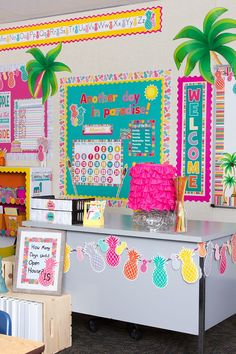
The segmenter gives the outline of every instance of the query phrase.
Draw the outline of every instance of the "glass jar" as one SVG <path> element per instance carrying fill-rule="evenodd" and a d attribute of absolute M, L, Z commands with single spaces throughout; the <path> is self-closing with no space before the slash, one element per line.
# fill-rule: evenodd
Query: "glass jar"
<path fill-rule="evenodd" d="M 165 210 L 161 211 L 155 210 L 149 211 L 145 211 L 139 210 L 141 211 L 135 211 L 133 215 L 133 222 L 136 224 L 144 227 L 151 231 L 168 231 L 173 230 L 173 228 L 175 221 L 175 215 L 174 211 L 167 211 Z"/>

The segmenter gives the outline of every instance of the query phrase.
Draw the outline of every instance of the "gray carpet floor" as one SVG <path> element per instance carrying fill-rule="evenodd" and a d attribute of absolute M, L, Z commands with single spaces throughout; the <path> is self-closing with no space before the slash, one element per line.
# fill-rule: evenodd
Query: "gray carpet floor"
<path fill-rule="evenodd" d="M 92 333 L 88 328 L 88 321 L 92 317 L 78 314 L 73 314 L 72 319 L 72 347 L 61 351 L 60 354 L 197 354 L 197 337 L 191 335 L 164 330 L 160 329 L 141 326 L 142 336 L 141 340 L 135 340 L 130 337 L 128 333 L 128 326 L 126 323 L 104 319 L 98 319 L 98 332 Z M 205 350 L 204 354 L 236 354 L 236 315 L 235 315 L 207 331 L 205 335 Z"/>

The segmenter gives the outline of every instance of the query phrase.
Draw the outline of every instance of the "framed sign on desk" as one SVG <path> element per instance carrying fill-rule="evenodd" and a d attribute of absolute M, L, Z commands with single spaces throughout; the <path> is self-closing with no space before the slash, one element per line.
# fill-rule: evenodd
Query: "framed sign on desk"
<path fill-rule="evenodd" d="M 64 259 L 65 237 L 65 231 L 41 229 L 20 228 L 19 233 L 19 238 L 17 243 L 16 256 L 16 272 L 13 284 L 13 290 L 20 292 L 41 293 L 55 295 L 61 295 L 62 274 L 62 270 Z"/>

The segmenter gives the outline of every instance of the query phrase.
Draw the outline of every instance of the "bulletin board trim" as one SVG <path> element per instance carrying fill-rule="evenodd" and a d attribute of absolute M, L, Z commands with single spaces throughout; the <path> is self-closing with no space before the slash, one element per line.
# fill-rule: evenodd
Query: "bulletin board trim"
<path fill-rule="evenodd" d="M 154 7 L 107 13 L 109 14 L 101 14 L 93 16 L 88 16 L 42 23 L 35 24 L 24 26 L 11 27 L 0 30 L 0 50 L 11 50 L 51 44 L 75 42 L 106 38 L 140 34 L 146 34 L 158 32 L 162 30 L 162 6 L 154 6 Z M 145 24 L 145 18 L 147 11 L 151 11 L 154 15 L 154 20 L 153 24 L 149 21 L 148 25 Z"/>

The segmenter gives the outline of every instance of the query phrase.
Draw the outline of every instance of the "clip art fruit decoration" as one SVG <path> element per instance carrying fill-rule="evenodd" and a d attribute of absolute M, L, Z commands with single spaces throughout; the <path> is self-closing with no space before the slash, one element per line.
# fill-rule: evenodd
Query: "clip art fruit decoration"
<path fill-rule="evenodd" d="M 127 244 L 124 240 L 120 245 L 116 246 L 115 253 L 116 251 L 116 254 L 120 256 L 124 251 L 127 247 Z"/>
<path fill-rule="evenodd" d="M 124 268 L 124 276 L 129 280 L 134 280 L 137 278 L 138 274 L 138 267 L 137 263 L 138 263 L 139 256 L 138 252 L 134 250 L 130 250 L 129 252 L 128 250 L 128 256 L 129 258 L 127 262 L 125 263 Z"/>
<path fill-rule="evenodd" d="M 202 243 L 198 243 L 198 253 L 200 257 L 205 257 L 207 253 L 206 248 L 206 243 L 204 242 L 200 242 Z"/>
<path fill-rule="evenodd" d="M 164 288 L 167 286 L 168 282 L 168 278 L 166 270 L 166 260 L 165 258 L 160 256 L 157 256 L 153 258 L 153 261 L 155 265 L 155 269 L 154 269 L 152 277 L 153 279 L 153 283 L 156 287 L 160 288 Z"/>
<path fill-rule="evenodd" d="M 182 262 L 182 266 L 181 273 L 184 280 L 188 283 L 192 283 L 196 282 L 199 277 L 199 272 L 197 267 L 193 261 L 192 257 L 194 251 L 190 249 L 186 249 L 184 248 L 180 251 L 179 256 L 179 257 Z"/>
<path fill-rule="evenodd" d="M 71 249 L 69 245 L 67 243 L 65 247 L 64 258 L 64 270 L 63 268 L 64 273 L 68 272 L 70 268 L 70 253 Z"/>
<path fill-rule="evenodd" d="M 54 269 L 57 264 L 57 263 L 53 258 L 49 258 L 45 260 L 45 267 L 41 272 L 39 278 L 39 283 L 44 286 L 54 285 L 54 279 L 55 271 Z"/>
<path fill-rule="evenodd" d="M 84 254 L 88 255 L 90 263 L 92 270 L 99 273 L 99 272 L 103 272 L 106 266 L 105 262 L 102 256 L 98 253 L 96 249 L 96 245 L 93 243 L 85 243 L 84 248 L 83 247 Z"/>
<path fill-rule="evenodd" d="M 224 273 L 226 269 L 227 264 L 226 251 L 226 244 L 223 244 L 220 251 L 220 274 L 224 274 Z"/>
<path fill-rule="evenodd" d="M 233 263 L 236 263 L 236 234 L 232 236 L 231 241 L 232 251 L 231 255 Z"/>
<path fill-rule="evenodd" d="M 109 248 L 106 254 L 106 260 L 108 265 L 112 267 L 117 267 L 120 261 L 120 257 L 115 251 L 117 246 L 119 242 L 119 238 L 111 235 L 106 240 L 107 245 L 108 243 Z"/>
<path fill-rule="evenodd" d="M 212 269 L 212 265 L 214 249 L 213 243 L 210 240 L 207 245 L 207 252 L 204 263 L 204 274 L 207 278 L 210 274 Z"/>

